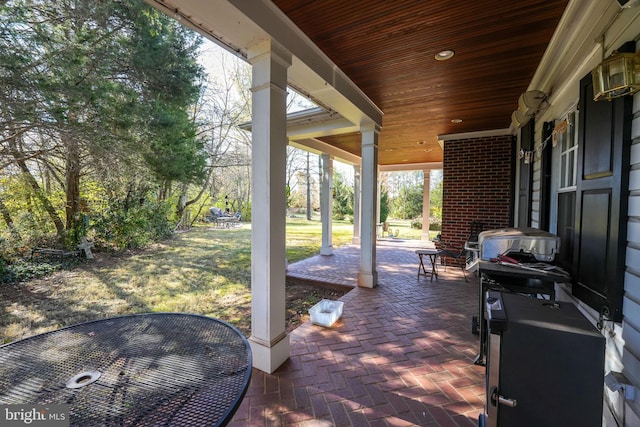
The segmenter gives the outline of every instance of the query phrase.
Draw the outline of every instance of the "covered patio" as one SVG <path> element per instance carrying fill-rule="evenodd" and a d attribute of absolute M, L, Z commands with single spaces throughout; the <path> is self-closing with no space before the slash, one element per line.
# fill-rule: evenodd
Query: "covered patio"
<path fill-rule="evenodd" d="M 287 274 L 289 278 L 354 286 L 352 290 L 341 298 L 345 305 L 343 317 L 330 329 L 306 322 L 291 333 L 291 357 L 271 375 L 255 368 L 247 395 L 232 421 L 231 426 L 475 426 L 484 404 L 484 367 L 473 365 L 473 359 L 477 353 L 478 337 L 471 333 L 471 318 L 477 310 L 477 278 L 470 276 L 466 282 L 460 269 L 449 266 L 446 271 L 439 265 L 439 279 L 431 281 L 428 277 L 417 277 L 418 258 L 414 251 L 431 243 L 398 239 L 377 241 L 379 285 L 372 289 L 356 286 L 359 261 L 359 246 L 353 245 L 337 248 L 332 256 L 318 256 L 290 265 Z"/>
<path fill-rule="evenodd" d="M 530 227 L 558 234 L 562 243 L 558 263 L 572 275 L 572 283 L 554 285 L 557 299 L 575 304 L 606 340 L 606 356 L 603 368 L 587 376 L 600 382 L 608 372 L 620 374 L 635 391 L 640 383 L 640 107 L 638 73 L 630 67 L 604 69 L 625 57 L 639 63 L 640 4 L 638 0 L 483 2 L 303 2 L 288 0 L 225 0 L 201 3 L 192 0 L 145 0 L 231 51 L 252 65 L 252 211 L 262 213 L 252 217 L 252 335 L 249 339 L 257 370 L 249 397 L 235 419 L 241 423 L 255 418 L 258 425 L 302 422 L 365 425 L 366 416 L 379 425 L 428 424 L 437 417 L 441 425 L 457 425 L 458 417 L 471 425 L 482 405 L 482 369 L 472 366 L 475 338 L 469 333 L 478 290 L 450 271 L 435 282 L 416 281 L 417 265 L 412 249 L 404 253 L 408 262 L 384 262 L 385 248 L 377 246 L 379 173 L 387 168 L 410 170 L 443 169 L 442 241 L 460 249 L 468 232 L 468 222 L 482 222 L 486 229 Z M 359 266 L 343 276 L 356 279 L 357 287 L 345 297 L 346 309 L 342 324 L 328 331 L 306 324 L 289 336 L 285 329 L 285 156 L 289 141 L 323 154 L 323 175 L 331 177 L 331 162 L 345 152 L 360 159 L 353 163 L 360 197 L 354 223 L 354 240 L 359 243 Z M 603 426 L 640 426 L 640 402 L 603 385 Z M 306 126 L 290 127 L 286 109 L 287 88 L 294 88 L 328 113 L 318 124 L 308 115 Z M 330 222 L 324 214 L 323 255 L 332 254 Z M 477 401 L 462 393 L 470 379 Z M 618 90 L 614 82 L 627 73 L 632 77 Z M 326 179 L 323 190 L 330 204 L 331 181 Z"/>

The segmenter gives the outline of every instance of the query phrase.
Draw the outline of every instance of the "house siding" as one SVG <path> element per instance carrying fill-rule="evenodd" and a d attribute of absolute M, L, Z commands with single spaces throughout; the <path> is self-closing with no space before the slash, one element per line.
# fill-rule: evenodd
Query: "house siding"
<path fill-rule="evenodd" d="M 558 122 L 565 119 L 570 112 L 576 112 L 576 130 L 580 123 L 580 113 L 577 109 L 580 81 L 599 63 L 626 42 L 636 40 L 636 48 L 640 50 L 640 7 L 622 8 L 615 0 L 586 2 L 571 0 L 566 12 L 566 26 L 556 35 L 558 43 L 549 47 L 550 53 L 547 64 L 543 61 L 527 90 L 540 90 L 548 94 L 547 99 L 535 116 L 535 134 L 533 180 L 531 203 L 526 207 L 517 206 L 516 209 L 529 209 L 532 226 L 539 228 L 541 175 L 540 160 L 542 149 L 542 129 L 545 122 Z M 629 166 L 628 209 L 621 220 L 626 221 L 627 227 L 624 281 L 623 320 L 619 322 L 604 321 L 601 332 L 606 340 L 606 352 L 603 376 L 610 371 L 622 372 L 636 391 L 635 400 L 627 400 L 622 393 L 612 392 L 603 385 L 605 391 L 603 427 L 640 427 L 640 92 L 633 96 L 633 112 Z M 560 190 L 560 147 L 547 144 L 543 150 L 552 150 L 549 228 L 551 232 L 557 233 L 558 197 L 560 191 L 575 191 L 571 186 Z M 556 290 L 557 299 L 573 302 L 595 326 L 598 322 L 598 312 L 572 296 L 570 284 L 557 284 Z"/>
<path fill-rule="evenodd" d="M 443 171 L 442 241 L 452 248 L 462 248 L 470 230 L 470 222 L 474 221 L 483 223 L 485 229 L 494 229 L 508 227 L 510 223 L 512 184 L 512 157 L 513 135 L 447 140 L 444 144 Z"/>
<path fill-rule="evenodd" d="M 610 371 L 622 372 L 636 389 L 637 398 L 633 401 L 625 399 L 622 393 L 612 392 L 605 387 L 604 418 L 603 425 L 609 427 L 620 426 L 627 427 L 640 426 L 640 93 L 634 96 L 633 109 L 632 143 L 631 147 L 629 185 L 629 202 L 626 220 L 628 225 L 626 240 L 627 244 L 625 262 L 626 268 L 624 282 L 623 319 L 622 323 L 604 322 L 602 333 L 606 340 L 606 353 L 604 375 Z M 598 321 L 598 313 L 594 310 L 572 296 L 570 285 L 557 285 L 558 299 L 574 302 L 590 321 L 595 325 Z M 534 168 L 534 196 L 530 207 L 533 219 L 538 217 L 539 194 L 536 189 L 540 189 L 540 177 L 539 158 L 537 158 L 538 167 Z M 536 149 L 541 146 L 541 125 L 536 127 Z M 555 228 L 557 200 L 552 208 L 552 232 Z M 563 115 L 556 112 L 556 117 L 546 115 L 545 120 L 559 119 Z M 558 170 L 558 156 L 554 153 L 554 170 Z M 554 187 L 557 198 L 557 182 Z M 533 221 L 532 226 L 537 227 L 537 222 Z"/>
<path fill-rule="evenodd" d="M 531 196 L 531 227 L 535 228 L 539 228 L 540 216 L 541 194 L 541 161 L 535 161 L 533 167 L 532 191 Z M 536 138 L 536 142 L 534 148 L 537 149 L 540 145 L 539 138 Z M 535 132 L 539 132 L 537 128 Z"/>
<path fill-rule="evenodd" d="M 640 7 L 621 8 L 616 0 L 592 1 L 571 0 L 565 16 L 565 21 L 548 51 L 548 56 L 541 63 L 527 90 L 540 90 L 549 95 L 535 116 L 534 160 L 532 176 L 531 197 L 527 206 L 519 206 L 518 193 L 513 199 L 513 218 L 518 218 L 522 209 L 528 209 L 532 227 L 539 228 L 541 215 L 541 178 L 540 155 L 545 150 L 551 150 L 551 184 L 549 226 L 551 232 L 557 233 L 558 199 L 559 191 L 574 192 L 576 186 L 560 189 L 560 174 L 561 148 L 550 143 L 543 147 L 542 128 L 545 122 L 558 122 L 565 119 L 570 112 L 576 112 L 576 130 L 581 119 L 577 106 L 580 95 L 580 80 L 621 45 L 633 39 L 640 48 Z M 604 394 L 603 427 L 640 427 L 640 92 L 633 97 L 633 115 L 629 167 L 628 210 L 621 219 L 627 223 L 626 247 L 624 280 L 623 320 L 619 322 L 603 321 L 601 332 L 606 341 L 605 365 L 602 374 Z M 511 219 L 504 216 L 494 216 L 501 224 L 490 223 L 480 208 L 480 203 L 495 202 L 489 197 L 476 198 L 480 193 L 478 185 L 503 183 L 515 175 L 514 188 L 518 189 L 518 173 L 512 174 L 511 169 L 519 170 L 524 160 L 518 159 L 512 164 L 506 153 L 514 154 L 505 148 L 502 157 L 503 175 L 484 175 L 481 163 L 488 160 L 488 148 L 495 148 L 490 141 L 468 140 L 445 140 L 444 157 L 443 238 L 462 244 L 470 221 L 482 221 L 490 228 L 499 228 L 508 224 Z M 604 384 L 604 375 L 610 371 L 622 372 L 636 389 L 635 400 L 627 400 L 622 393 L 610 391 Z M 572 296 L 571 284 L 557 284 L 556 295 L 559 300 L 573 302 L 595 327 L 600 319 L 598 312 Z M 511 188 L 502 188 L 503 195 L 510 194 Z M 507 206 L 500 204 L 502 210 Z"/>
<path fill-rule="evenodd" d="M 635 94 L 633 108 L 632 142 L 630 160 L 631 164 L 629 182 L 629 200 L 625 281 L 624 286 L 625 291 L 623 308 L 624 320 L 622 326 L 622 338 L 624 342 L 624 347 L 622 351 L 623 372 L 636 387 L 640 387 L 640 94 Z M 640 425 L 640 397 L 633 401 L 625 401 L 626 426 Z"/>
<path fill-rule="evenodd" d="M 606 357 L 604 374 L 613 371 L 622 372 L 636 389 L 637 398 L 633 401 L 626 400 L 621 393 L 612 392 L 605 387 L 605 419 L 604 426 L 617 426 L 630 427 L 640 425 L 640 364 L 640 172 L 640 124 L 640 95 L 634 96 L 630 178 L 629 183 L 629 199 L 627 241 L 625 264 L 626 268 L 624 283 L 623 320 L 621 324 L 606 321 L 602 332 L 606 339 Z M 559 286 L 560 298 L 568 300 L 572 300 L 595 325 L 598 320 L 598 312 L 572 297 L 570 288 Z"/>
<path fill-rule="evenodd" d="M 636 394 L 640 392 L 640 95 L 634 95 L 631 157 L 631 164 L 629 180 L 629 205 L 627 217 L 628 228 L 627 232 L 626 265 L 624 284 L 623 323 L 605 322 L 602 332 L 606 340 L 606 357 L 603 375 L 611 371 L 622 372 L 637 389 Z M 621 393 L 612 392 L 605 387 L 605 415 L 603 425 L 630 427 L 640 425 L 640 394 L 635 401 L 626 400 Z M 558 285 L 558 299 L 574 302 L 594 325 L 598 322 L 598 313 L 594 310 L 572 296 L 570 286 Z M 534 171 L 534 188 L 539 188 L 540 177 L 539 168 Z M 541 142 L 539 137 L 541 129 L 536 129 L 537 147 Z M 531 207 L 533 213 L 537 206 L 534 202 Z M 553 166 L 557 170 L 557 163 Z M 557 156 L 553 160 L 557 162 Z"/>

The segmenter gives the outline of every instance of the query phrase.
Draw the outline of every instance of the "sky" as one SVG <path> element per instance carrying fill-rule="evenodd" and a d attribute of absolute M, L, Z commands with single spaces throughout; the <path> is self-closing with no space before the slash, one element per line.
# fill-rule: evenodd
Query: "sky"
<path fill-rule="evenodd" d="M 210 75 L 224 75 L 223 68 L 232 66 L 235 63 L 244 63 L 246 62 L 213 42 L 205 38 L 201 50 L 199 58 L 200 63 Z M 316 107 L 316 105 L 289 88 L 288 112 L 293 112 Z M 344 178 L 349 182 L 353 182 L 353 166 L 334 161 L 334 169 L 339 170 Z"/>

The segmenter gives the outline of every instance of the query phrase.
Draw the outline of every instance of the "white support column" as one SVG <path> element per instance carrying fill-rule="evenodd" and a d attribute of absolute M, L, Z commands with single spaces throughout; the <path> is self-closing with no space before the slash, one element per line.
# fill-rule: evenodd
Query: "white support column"
<path fill-rule="evenodd" d="M 376 198 L 377 202 L 378 202 L 376 206 L 376 224 L 380 224 L 381 222 L 381 206 L 382 184 L 382 180 L 380 175 L 381 175 L 376 166 L 376 174 L 377 180 L 376 193 L 377 191 Z"/>
<path fill-rule="evenodd" d="M 378 208 L 377 189 L 378 138 L 379 130 L 378 126 L 374 124 L 361 126 L 362 144 L 362 162 L 361 181 L 362 187 L 361 210 L 361 235 L 360 258 L 360 270 L 358 274 L 358 286 L 370 288 L 377 286 L 376 256 L 376 225 Z"/>
<path fill-rule="evenodd" d="M 360 170 L 360 165 L 353 165 L 354 173 L 354 189 L 353 212 L 353 233 L 352 244 L 360 244 L 360 201 L 361 197 L 360 190 L 361 183 Z"/>
<path fill-rule="evenodd" d="M 290 357 L 290 344 L 286 329 L 286 299 L 285 286 L 286 274 L 285 209 L 286 205 L 285 178 L 287 137 L 286 132 L 286 104 L 287 70 L 291 63 L 291 54 L 275 43 L 267 41 L 249 50 L 249 60 L 252 65 L 252 206 L 252 284 L 252 331 L 249 340 L 253 354 L 254 367 L 268 373 L 273 372 Z"/>
<path fill-rule="evenodd" d="M 322 177 L 321 200 L 321 212 L 322 234 L 322 243 L 319 254 L 328 256 L 333 255 L 332 238 L 332 217 L 333 195 L 333 158 L 328 154 L 324 153 L 321 155 L 322 161 Z"/>
<path fill-rule="evenodd" d="M 429 236 L 430 216 L 430 170 L 424 170 L 423 202 L 423 210 L 422 214 L 423 218 L 422 225 L 422 233 L 421 240 L 430 240 Z"/>

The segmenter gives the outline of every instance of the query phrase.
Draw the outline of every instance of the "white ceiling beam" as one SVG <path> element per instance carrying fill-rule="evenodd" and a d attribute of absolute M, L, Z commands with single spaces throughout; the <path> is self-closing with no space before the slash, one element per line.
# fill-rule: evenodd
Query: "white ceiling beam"
<path fill-rule="evenodd" d="M 328 154 L 338 161 L 351 165 L 361 165 L 361 158 L 358 156 L 323 142 L 317 139 L 310 138 L 308 139 L 290 140 L 288 145 L 319 155 L 324 153 Z"/>
<path fill-rule="evenodd" d="M 298 140 L 343 134 L 356 133 L 360 131 L 360 127 L 353 124 L 335 112 L 328 112 L 318 108 L 296 112 L 287 114 L 287 135 L 290 140 Z M 238 125 L 242 129 L 248 131 L 252 131 L 252 123 L 248 122 Z"/>
<path fill-rule="evenodd" d="M 443 162 L 425 162 L 423 163 L 407 163 L 391 165 L 381 165 L 377 168 L 381 172 L 392 172 L 409 171 L 413 171 L 436 170 L 443 169 Z"/>
<path fill-rule="evenodd" d="M 354 125 L 347 120 L 341 117 L 337 117 L 332 119 L 319 122 L 294 125 L 287 126 L 287 137 L 292 140 L 297 140 L 311 138 L 317 138 L 325 136 L 329 136 L 359 132 L 359 127 Z"/>
<path fill-rule="evenodd" d="M 510 130 L 507 128 L 501 129 L 490 130 L 471 132 L 452 134 L 448 134 L 438 135 L 438 140 L 439 142 L 443 141 L 463 139 L 468 139 L 488 137 L 497 136 L 502 136 L 511 134 Z"/>

